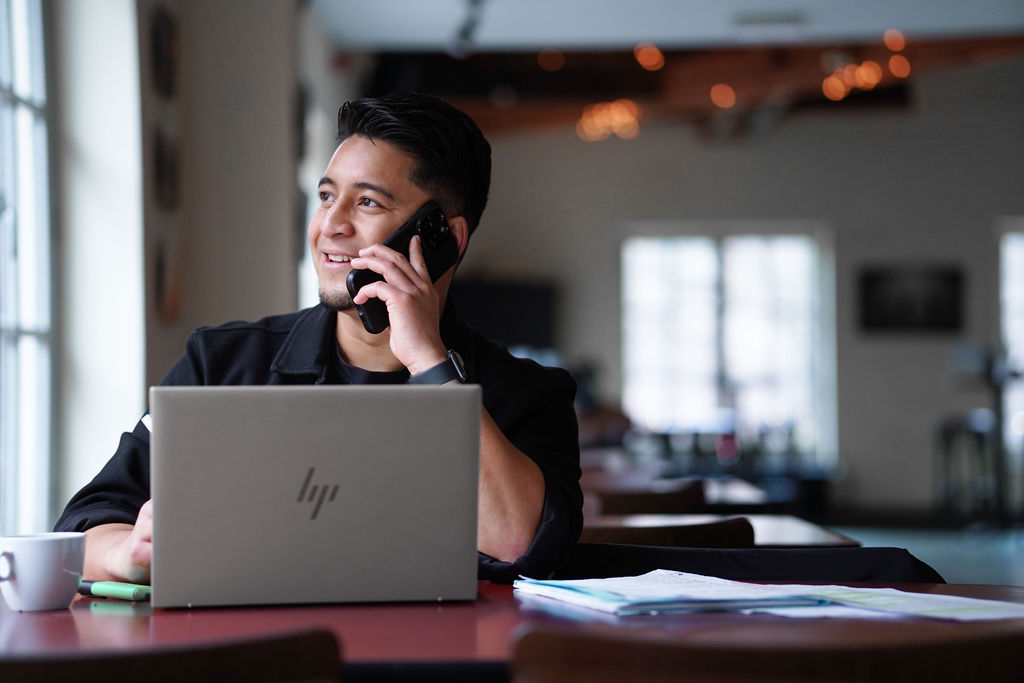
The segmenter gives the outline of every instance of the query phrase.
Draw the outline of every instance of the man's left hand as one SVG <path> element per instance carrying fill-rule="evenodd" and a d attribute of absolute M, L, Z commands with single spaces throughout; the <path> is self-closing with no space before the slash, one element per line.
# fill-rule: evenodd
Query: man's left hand
<path fill-rule="evenodd" d="M 408 259 L 398 252 L 379 244 L 362 249 L 352 262 L 353 268 L 367 268 L 382 275 L 385 279 L 363 286 L 353 299 L 353 303 L 361 305 L 374 296 L 386 304 L 390 323 L 390 348 L 396 358 L 413 374 L 425 371 L 443 361 L 446 356 L 446 349 L 441 338 L 439 328 L 440 314 L 440 296 L 431 281 L 423 255 L 419 236 L 414 236 L 410 242 L 410 255 Z"/>

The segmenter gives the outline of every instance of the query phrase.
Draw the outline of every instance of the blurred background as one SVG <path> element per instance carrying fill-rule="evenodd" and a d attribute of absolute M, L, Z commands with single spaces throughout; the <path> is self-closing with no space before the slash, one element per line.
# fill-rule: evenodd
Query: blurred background
<path fill-rule="evenodd" d="M 568 368 L 578 380 L 582 446 L 617 449 L 679 475 L 737 475 L 760 485 L 782 509 L 836 524 L 1015 530 L 1024 505 L 1024 238 L 1024 5 L 1013 0 L 779 0 L 765 1 L 402 0 L 95 0 L 0 0 L 0 224 L 3 228 L 0 525 L 3 533 L 48 529 L 69 496 L 97 472 L 145 408 L 147 386 L 159 382 L 194 327 L 288 311 L 317 302 L 303 235 L 321 173 L 333 149 L 337 107 L 350 98 L 410 89 L 439 95 L 473 115 L 493 145 L 494 171 L 490 203 L 457 278 L 454 299 L 465 316 L 519 354 Z"/>

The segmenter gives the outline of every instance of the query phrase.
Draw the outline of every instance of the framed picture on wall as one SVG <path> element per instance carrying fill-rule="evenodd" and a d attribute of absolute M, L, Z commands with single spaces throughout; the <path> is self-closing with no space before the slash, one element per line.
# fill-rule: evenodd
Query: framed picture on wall
<path fill-rule="evenodd" d="M 932 332 L 953 333 L 961 331 L 964 321 L 964 293 L 965 279 L 962 267 L 946 265 L 907 265 L 893 266 L 864 266 L 858 274 L 859 320 L 860 329 L 866 332 Z"/>

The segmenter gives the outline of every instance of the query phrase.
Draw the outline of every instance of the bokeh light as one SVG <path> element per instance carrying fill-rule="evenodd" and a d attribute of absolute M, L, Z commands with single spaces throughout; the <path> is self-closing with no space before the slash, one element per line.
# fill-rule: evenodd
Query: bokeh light
<path fill-rule="evenodd" d="M 883 35 L 883 42 L 888 49 L 894 52 L 900 52 L 905 48 L 906 44 L 905 38 L 901 31 L 894 29 L 887 29 Z"/>
<path fill-rule="evenodd" d="M 726 84 L 720 83 L 713 86 L 710 91 L 710 97 L 712 102 L 719 108 L 726 109 L 733 107 L 736 103 L 737 99 L 735 91 L 732 87 Z"/>
<path fill-rule="evenodd" d="M 889 70 L 896 78 L 907 78 L 911 72 L 911 68 L 909 60 L 902 55 L 896 54 L 890 57 L 888 63 Z"/>
<path fill-rule="evenodd" d="M 651 43 L 640 43 L 634 49 L 634 55 L 636 60 L 643 69 L 650 71 L 656 71 L 661 69 L 665 63 L 665 59 L 661 50 Z"/>

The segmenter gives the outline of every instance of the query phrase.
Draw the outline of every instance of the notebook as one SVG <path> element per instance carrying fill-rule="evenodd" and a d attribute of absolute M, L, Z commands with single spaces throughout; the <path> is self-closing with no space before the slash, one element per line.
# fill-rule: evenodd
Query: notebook
<path fill-rule="evenodd" d="M 476 530 L 481 393 L 478 385 L 436 386 L 267 386 L 151 387 L 151 485 L 154 515 L 152 571 L 152 605 L 159 607 L 465 600 L 475 600 L 477 567 Z"/>

